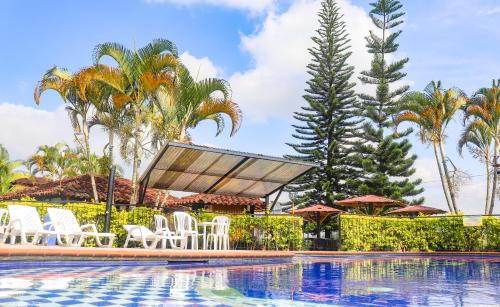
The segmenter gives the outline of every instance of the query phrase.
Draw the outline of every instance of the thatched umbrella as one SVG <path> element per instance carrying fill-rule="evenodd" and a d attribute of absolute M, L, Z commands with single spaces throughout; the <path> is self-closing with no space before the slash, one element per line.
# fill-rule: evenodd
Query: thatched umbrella
<path fill-rule="evenodd" d="M 294 210 L 294 214 L 300 215 L 307 219 L 317 223 L 317 230 L 316 228 L 317 235 L 317 239 L 320 239 L 321 225 L 330 215 L 343 213 L 344 211 L 334 208 L 323 205 L 318 204 L 312 206 L 300 209 Z"/>
<path fill-rule="evenodd" d="M 363 208 L 368 207 L 368 214 L 373 214 L 374 208 L 382 208 L 398 206 L 405 206 L 401 201 L 394 200 L 380 196 L 374 195 L 363 195 L 365 196 L 356 197 L 348 199 L 337 201 L 334 203 L 337 205 L 356 208 Z"/>
<path fill-rule="evenodd" d="M 386 213 L 388 215 L 400 215 L 415 216 L 419 214 L 420 213 L 426 215 L 430 215 L 437 214 L 446 213 L 446 211 L 436 208 L 429 207 L 421 205 L 413 205 L 415 206 L 410 206 L 394 210 Z"/>

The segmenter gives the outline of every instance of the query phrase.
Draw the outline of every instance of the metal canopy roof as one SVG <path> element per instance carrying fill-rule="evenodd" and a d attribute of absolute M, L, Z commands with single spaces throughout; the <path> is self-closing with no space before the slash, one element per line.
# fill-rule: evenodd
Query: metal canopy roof
<path fill-rule="evenodd" d="M 153 188 L 202 193 L 230 195 L 252 197 L 265 197 L 277 191 L 313 168 L 317 166 L 317 164 L 261 155 L 188 144 L 178 143 L 169 141 L 155 157 L 141 178 L 141 190 L 147 188 Z"/>

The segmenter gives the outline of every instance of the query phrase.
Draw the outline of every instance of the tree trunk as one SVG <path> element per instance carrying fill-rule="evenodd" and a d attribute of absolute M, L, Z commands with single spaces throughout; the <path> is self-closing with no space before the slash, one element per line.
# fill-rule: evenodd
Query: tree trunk
<path fill-rule="evenodd" d="M 132 190 L 130 204 L 134 205 L 137 204 L 138 198 L 139 183 L 138 180 L 139 179 L 138 174 L 140 156 L 141 138 L 141 129 L 142 121 L 140 107 L 137 103 L 135 105 L 134 103 L 135 119 L 134 144 L 133 161 L 132 187 L 131 188 Z"/>
<path fill-rule="evenodd" d="M 486 190 L 485 209 L 485 214 L 488 214 L 489 210 L 490 202 L 490 191 L 491 179 L 490 170 L 491 172 L 490 165 L 491 161 L 490 160 L 490 155 L 488 150 L 487 150 L 484 157 L 485 158 L 486 172 Z"/>
<path fill-rule="evenodd" d="M 492 181 L 491 194 L 489 210 L 487 214 L 492 214 L 493 212 L 496 196 L 497 175 L 497 171 L 496 166 L 498 163 L 498 153 L 499 147 L 498 140 L 495 140 L 495 143 L 493 157 L 493 177 Z"/>
<path fill-rule="evenodd" d="M 442 141 L 439 142 L 439 147 L 441 155 L 442 162 L 444 173 L 447 183 L 451 201 L 454 211 L 455 214 L 458 213 L 458 207 L 457 209 L 455 194 L 453 190 L 453 187 L 448 168 L 446 163 L 447 159 L 446 155 Z"/>
<path fill-rule="evenodd" d="M 436 160 L 439 173 L 442 185 L 443 190 L 447 203 L 450 213 L 455 213 L 451 201 L 449 193 L 449 189 L 445 178 L 443 173 L 441 160 L 438 151 L 438 144 L 435 142 L 433 142 L 433 146 Z"/>
<path fill-rule="evenodd" d="M 90 159 L 91 153 L 90 154 L 89 134 L 89 130 L 88 125 L 85 119 L 83 119 L 83 131 L 84 137 L 85 149 L 87 160 L 87 165 L 90 177 L 93 194 L 94 201 L 97 203 L 99 202 L 99 199 L 95 180 Z"/>

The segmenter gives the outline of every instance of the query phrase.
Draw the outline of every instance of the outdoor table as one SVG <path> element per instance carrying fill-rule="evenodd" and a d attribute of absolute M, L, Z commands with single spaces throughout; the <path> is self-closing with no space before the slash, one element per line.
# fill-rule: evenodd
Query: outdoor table
<path fill-rule="evenodd" d="M 216 224 L 212 222 L 200 222 L 202 223 L 198 223 L 199 228 L 200 227 L 203 227 L 203 249 L 206 250 L 207 248 L 207 233 L 206 235 L 207 226 L 212 227 Z"/>

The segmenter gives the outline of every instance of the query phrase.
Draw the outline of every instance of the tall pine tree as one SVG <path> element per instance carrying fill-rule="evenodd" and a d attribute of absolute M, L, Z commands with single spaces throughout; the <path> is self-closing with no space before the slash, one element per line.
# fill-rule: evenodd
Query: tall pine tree
<path fill-rule="evenodd" d="M 409 180 L 415 171 L 413 165 L 417 157 L 410 154 L 411 145 L 407 139 L 400 139 L 410 134 L 411 130 L 400 133 L 396 138 L 394 134 L 392 117 L 397 112 L 399 96 L 408 90 L 408 86 L 395 86 L 394 83 L 404 78 L 406 74 L 401 71 L 410 59 L 406 58 L 389 62 L 389 56 L 398 50 L 396 40 L 403 31 L 395 29 L 403 23 L 402 4 L 396 0 L 380 0 L 370 4 L 372 8 L 370 16 L 375 26 L 379 29 L 377 34 L 371 30 L 366 38 L 368 51 L 373 54 L 373 58 L 370 71 L 362 71 L 360 79 L 363 84 L 376 85 L 375 95 L 367 94 L 358 95 L 361 99 L 360 113 L 365 120 L 362 127 L 361 141 L 357 146 L 359 166 L 364 170 L 362 178 L 358 183 L 358 194 L 374 194 L 400 200 L 410 197 L 415 197 L 424 190 L 419 187 L 421 180 Z M 424 198 L 414 198 L 413 203 L 422 203 Z"/>
<path fill-rule="evenodd" d="M 355 84 L 350 82 L 354 68 L 346 63 L 351 55 L 348 34 L 335 0 L 323 0 L 319 14 L 319 28 L 313 38 L 314 46 L 308 50 L 313 60 L 307 67 L 311 77 L 307 84 L 306 93 L 303 97 L 307 103 L 300 111 L 294 113 L 294 118 L 301 123 L 292 126 L 296 129 L 293 137 L 298 140 L 299 144 L 289 144 L 298 154 L 287 157 L 319 163 L 320 167 L 299 179 L 290 189 L 304 193 L 301 201 L 332 204 L 334 200 L 342 199 L 352 195 L 354 191 L 348 184 L 352 178 L 356 178 L 356 171 L 353 167 L 352 152 L 353 138 L 360 121 L 354 118 L 355 108 L 357 98 L 353 89 Z"/>

